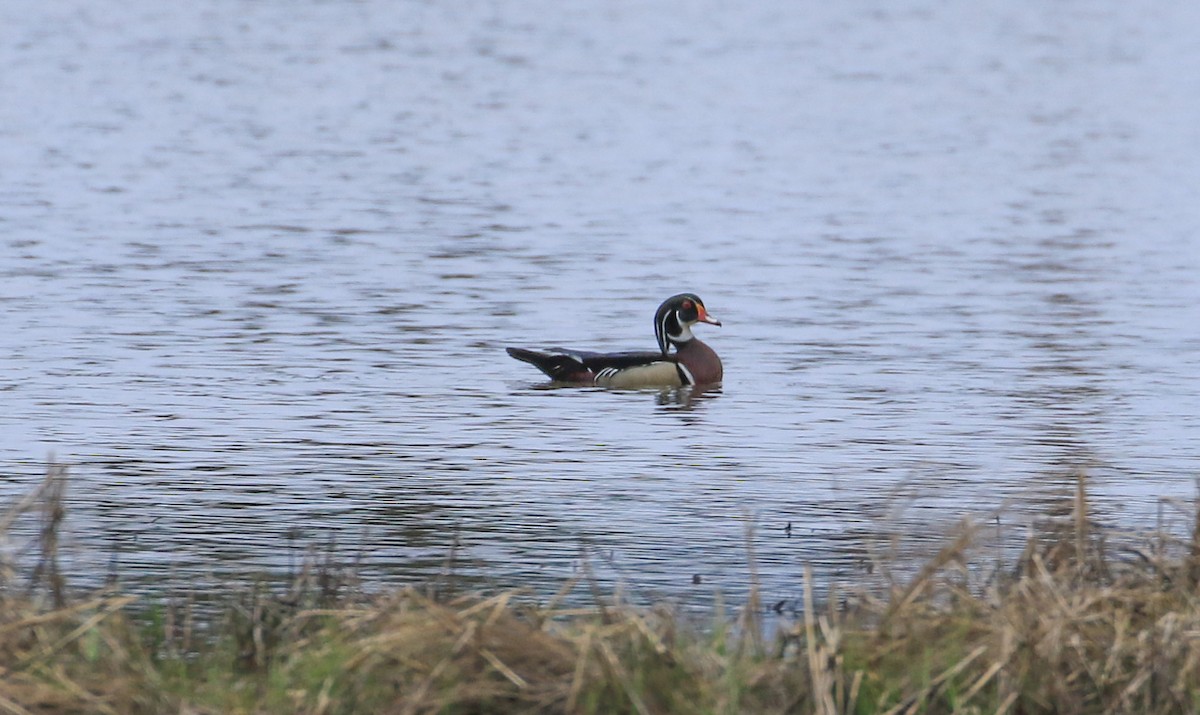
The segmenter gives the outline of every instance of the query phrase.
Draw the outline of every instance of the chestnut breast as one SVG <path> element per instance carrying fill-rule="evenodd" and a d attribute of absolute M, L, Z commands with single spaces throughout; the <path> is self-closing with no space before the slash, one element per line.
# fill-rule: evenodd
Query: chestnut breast
<path fill-rule="evenodd" d="M 723 377 L 723 367 L 719 356 L 708 346 L 698 339 L 693 339 L 679 348 L 676 355 L 677 360 L 691 373 L 695 383 L 700 385 L 721 382 Z"/>

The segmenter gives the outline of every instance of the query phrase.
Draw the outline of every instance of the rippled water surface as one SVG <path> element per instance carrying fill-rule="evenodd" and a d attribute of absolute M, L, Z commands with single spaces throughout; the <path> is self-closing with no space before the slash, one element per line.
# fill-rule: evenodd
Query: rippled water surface
<path fill-rule="evenodd" d="M 860 570 L 872 544 L 900 530 L 931 539 L 962 517 L 1002 511 L 998 528 L 1014 534 L 1073 494 L 1076 473 L 1087 474 L 1096 519 L 1130 529 L 1153 528 L 1166 500 L 1192 497 L 1200 460 L 1200 204 L 1194 196 L 1200 156 L 1200 5 L 1169 3 L 1151 12 L 1120 2 L 693 3 L 202 0 L 192 3 L 11 0 L 0 6 L 0 499 L 10 500 L 39 480 L 50 454 L 71 468 L 70 543 L 118 559 L 133 582 L 288 568 L 307 544 L 326 544 L 362 558 L 367 573 L 394 582 L 438 571 L 457 537 L 463 558 L 500 583 L 558 584 L 590 553 L 598 570 L 658 597 L 743 588 L 749 523 L 767 597 L 794 597 L 806 562 L 827 575 Z M 725 359 L 726 382 L 703 394 L 544 388 L 538 372 L 503 355 L 504 345 L 653 349 L 652 313 L 664 296 L 695 290 L 725 325 L 697 330 Z"/>

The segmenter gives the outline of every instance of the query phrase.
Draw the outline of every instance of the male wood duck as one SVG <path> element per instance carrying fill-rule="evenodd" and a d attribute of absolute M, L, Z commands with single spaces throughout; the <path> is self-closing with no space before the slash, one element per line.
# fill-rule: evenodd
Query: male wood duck
<path fill-rule="evenodd" d="M 667 299 L 657 310 L 654 321 L 659 352 L 632 352 L 600 353 L 555 349 L 540 351 L 509 347 L 506 352 L 514 358 L 533 364 L 554 380 L 561 382 L 623 388 L 698 385 L 721 382 L 723 375 L 722 362 L 715 351 L 692 335 L 691 326 L 699 322 L 720 326 L 720 322 L 708 314 L 702 300 L 694 294 L 684 293 Z M 673 345 L 675 353 L 668 352 Z"/>

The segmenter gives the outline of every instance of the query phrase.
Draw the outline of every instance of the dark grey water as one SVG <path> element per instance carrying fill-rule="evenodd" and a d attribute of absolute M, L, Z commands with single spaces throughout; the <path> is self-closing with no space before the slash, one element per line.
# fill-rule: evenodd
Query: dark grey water
<path fill-rule="evenodd" d="M 1151 12 L 1119 2 L 726 3 L 279 1 L 52 3 L 15 0 L 0 6 L 0 499 L 9 500 L 39 479 L 49 453 L 72 469 L 70 541 L 96 555 L 118 551 L 127 579 L 147 584 L 223 571 L 285 570 L 305 544 L 335 542 L 383 580 L 417 579 L 438 570 L 454 538 L 497 581 L 555 584 L 575 571 L 584 544 L 602 572 L 667 597 L 743 587 L 748 523 L 768 598 L 794 596 L 806 562 L 825 577 L 859 570 L 871 545 L 898 532 L 931 540 L 962 517 L 1002 511 L 1000 528 L 1014 534 L 1071 495 L 1076 473 L 1087 473 L 1097 519 L 1128 529 L 1152 528 L 1165 500 L 1192 497 L 1199 466 L 1200 73 L 1200 6 L 1169 2 Z M 703 394 L 541 389 L 537 373 L 503 355 L 505 344 L 651 349 L 653 310 L 667 294 L 695 290 L 726 325 L 703 333 L 727 363 L 723 389 Z"/>

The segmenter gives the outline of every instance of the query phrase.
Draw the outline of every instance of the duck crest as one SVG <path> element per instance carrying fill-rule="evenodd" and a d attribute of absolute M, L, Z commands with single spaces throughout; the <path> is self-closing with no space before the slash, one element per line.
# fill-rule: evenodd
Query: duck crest
<path fill-rule="evenodd" d="M 656 339 L 661 353 L 664 357 L 668 355 L 669 349 L 672 344 L 677 346 L 691 341 L 694 337 L 687 323 L 681 322 L 679 313 L 682 305 L 689 303 L 702 303 L 698 297 L 689 293 L 675 295 L 665 301 L 659 308 L 655 317 L 655 329 Z"/>

